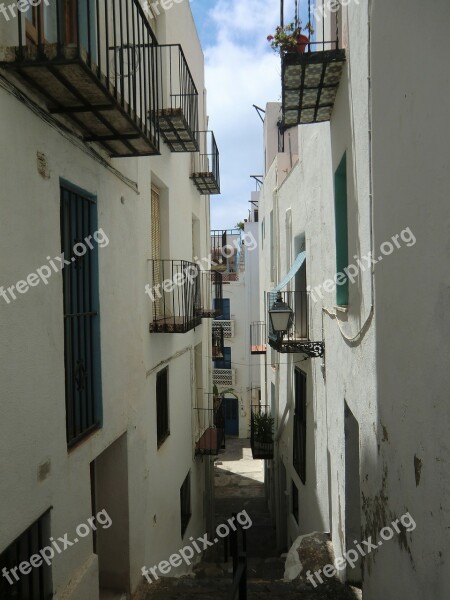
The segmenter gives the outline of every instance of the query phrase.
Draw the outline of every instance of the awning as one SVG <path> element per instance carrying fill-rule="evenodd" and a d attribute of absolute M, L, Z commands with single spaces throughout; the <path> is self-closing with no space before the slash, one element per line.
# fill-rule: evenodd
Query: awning
<path fill-rule="evenodd" d="M 289 271 L 286 275 L 280 282 L 270 293 L 270 308 L 276 300 L 277 292 L 281 291 L 292 280 L 295 275 L 303 265 L 306 259 L 306 251 L 302 251 L 297 256 Z"/>

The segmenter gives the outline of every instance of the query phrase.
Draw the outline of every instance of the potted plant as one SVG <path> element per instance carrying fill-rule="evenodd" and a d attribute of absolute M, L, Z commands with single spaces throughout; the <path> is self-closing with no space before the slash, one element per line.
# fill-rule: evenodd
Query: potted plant
<path fill-rule="evenodd" d="M 271 46 L 275 51 L 288 52 L 296 52 L 300 54 L 303 54 L 310 41 L 309 36 L 302 34 L 302 29 L 309 32 L 310 36 L 314 33 L 314 29 L 311 23 L 309 21 L 303 29 L 300 21 L 296 22 L 292 22 L 284 26 L 285 27 L 279 26 L 277 27 L 274 35 L 269 35 L 267 39 Z"/>
<path fill-rule="evenodd" d="M 252 451 L 254 458 L 273 458 L 273 437 L 274 419 L 268 413 L 253 413 L 252 416 L 253 442 L 252 447 Z"/>

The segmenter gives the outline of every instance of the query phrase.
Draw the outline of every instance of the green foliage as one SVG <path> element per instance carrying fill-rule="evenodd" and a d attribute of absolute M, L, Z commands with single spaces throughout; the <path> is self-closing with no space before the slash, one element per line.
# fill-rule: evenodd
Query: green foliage
<path fill-rule="evenodd" d="M 297 25 L 294 21 L 282 27 L 280 26 L 277 27 L 274 35 L 270 35 L 266 38 L 270 44 L 271 48 L 275 50 L 289 51 L 294 49 L 298 42 L 298 38 L 302 32 L 301 21 L 297 21 Z M 308 22 L 303 29 L 305 32 L 309 32 L 310 35 L 313 35 L 314 31 L 312 24 Z"/>
<path fill-rule="evenodd" d="M 263 414 L 254 413 L 252 419 L 253 417 L 254 437 L 255 441 L 263 443 L 269 443 L 273 442 L 274 418 L 270 416 L 270 414 L 263 413 Z"/>

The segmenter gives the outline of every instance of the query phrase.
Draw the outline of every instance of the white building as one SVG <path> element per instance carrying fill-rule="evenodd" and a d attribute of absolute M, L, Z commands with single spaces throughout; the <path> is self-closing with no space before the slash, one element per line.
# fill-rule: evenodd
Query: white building
<path fill-rule="evenodd" d="M 357 543 L 371 539 L 379 548 L 337 571 L 339 579 L 362 583 L 363 599 L 431 597 L 442 600 L 450 595 L 449 542 L 445 524 L 448 520 L 448 464 L 449 370 L 445 340 L 450 330 L 450 319 L 444 308 L 448 285 L 448 245 L 450 173 L 448 143 L 450 124 L 442 98 L 450 92 L 449 80 L 442 76 L 450 44 L 444 27 L 450 16 L 449 3 L 438 1 L 424 14 L 419 3 L 362 2 L 347 3 L 337 14 L 338 43 L 321 44 L 320 39 L 335 40 L 336 15 L 327 15 L 323 38 L 320 25 L 311 53 L 285 56 L 282 60 L 283 105 L 271 102 L 267 107 L 265 126 L 266 175 L 260 197 L 261 247 L 260 261 L 261 315 L 266 315 L 276 296 L 265 295 L 281 283 L 282 299 L 294 310 L 294 322 L 286 334 L 273 337 L 263 372 L 263 401 L 271 406 L 275 421 L 275 458 L 267 464 L 269 498 L 277 526 L 280 550 L 285 549 L 299 535 L 315 531 L 330 532 L 336 558 L 357 547 Z M 420 51 L 411 53 L 410 34 L 424 27 L 433 32 L 434 44 L 421 44 Z M 279 146 L 277 123 L 280 117 L 287 127 Z M 440 90 L 432 102 L 427 91 Z"/>
<path fill-rule="evenodd" d="M 225 395 L 224 405 L 225 413 L 225 434 L 245 438 L 249 438 L 251 406 L 258 403 L 261 392 L 259 359 L 250 353 L 250 329 L 249 324 L 257 320 L 259 313 L 258 196 L 259 192 L 252 192 L 249 219 L 244 220 L 244 230 L 212 230 L 211 235 L 211 258 L 217 265 L 212 267 L 223 279 L 223 297 L 220 301 L 220 311 L 213 324 L 213 330 L 223 333 L 223 348 L 219 358 L 213 361 L 213 382 L 220 392 L 233 390 Z"/>
<path fill-rule="evenodd" d="M 207 403 L 211 391 L 211 320 L 201 319 L 211 308 L 211 298 L 199 295 L 208 274 L 198 274 L 193 259 L 209 254 L 209 195 L 219 191 L 218 154 L 212 134 L 207 132 L 203 56 L 188 2 L 178 3 L 156 15 L 144 10 L 137 0 L 125 0 L 119 4 L 109 1 L 71 12 L 72 3 L 45 3 L 8 19 L 0 17 L 0 125 L 1 219 L 0 382 L 2 409 L 0 432 L 0 568 L 0 596 L 7 599 L 33 587 L 36 598 L 96 600 L 108 590 L 128 594 L 147 584 L 140 570 L 166 560 L 192 537 L 202 535 L 211 525 L 211 459 L 198 457 L 198 440 L 213 416 Z M 66 534 L 72 544 L 47 565 L 37 557 L 31 564 L 18 565 Z M 100 514 L 95 533 L 86 519 Z M 171 576 L 188 567 L 169 565 Z"/>

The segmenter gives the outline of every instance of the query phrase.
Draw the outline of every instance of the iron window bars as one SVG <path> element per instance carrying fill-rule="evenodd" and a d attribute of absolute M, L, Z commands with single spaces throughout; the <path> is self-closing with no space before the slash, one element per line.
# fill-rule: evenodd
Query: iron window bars
<path fill-rule="evenodd" d="M 4 550 L 0 554 L 0 572 L 6 569 L 12 582 L 8 582 L 4 574 L 0 579 L 0 599 L 5 600 L 15 600 L 25 598 L 35 600 L 49 600 L 53 597 L 52 586 L 51 568 L 43 560 L 41 566 L 32 568 L 28 574 L 21 573 L 18 581 L 11 575 L 10 570 L 25 561 L 29 561 L 30 557 L 39 553 L 48 541 L 50 534 L 50 512 L 47 511 Z"/>
<path fill-rule="evenodd" d="M 219 152 L 214 135 L 212 131 L 198 131 L 199 148 L 199 152 L 193 155 L 193 165 L 191 178 L 200 193 L 206 195 L 220 194 Z"/>
<path fill-rule="evenodd" d="M 281 297 L 284 303 L 290 306 L 293 312 L 293 322 L 289 330 L 283 333 L 277 333 L 273 331 L 269 313 L 267 317 L 268 343 L 273 348 L 281 353 L 303 353 L 311 357 L 319 357 L 323 356 L 324 350 L 324 341 L 314 341 L 310 339 L 309 320 L 309 293 L 305 291 L 286 291 L 281 293 Z M 270 291 L 267 295 L 267 309 L 268 313 L 275 302 L 277 294 Z"/>
<path fill-rule="evenodd" d="M 63 284 L 65 380 L 67 442 L 70 447 L 101 425 L 101 383 L 98 275 L 98 248 L 89 249 L 81 256 L 74 254 L 75 245 L 81 243 L 97 230 L 97 208 L 95 198 L 77 190 L 66 183 L 61 183 L 61 233 L 62 249 L 65 259 L 71 262 L 62 270 Z"/>
<path fill-rule="evenodd" d="M 201 324 L 200 270 L 197 264 L 183 260 L 160 260 L 150 259 L 149 264 L 151 289 L 149 294 L 152 306 L 152 319 L 149 327 L 150 333 L 185 333 Z"/>
<path fill-rule="evenodd" d="M 199 150 L 198 115 L 198 93 L 183 51 L 179 44 L 172 45 L 160 45 L 154 48 L 157 58 L 158 70 L 157 74 L 158 106 L 157 120 L 160 134 L 172 152 L 195 152 Z"/>
<path fill-rule="evenodd" d="M 159 109 L 157 87 L 159 65 L 154 47 L 157 41 L 139 0 L 56 0 L 50 3 L 41 2 L 31 9 L 35 24 L 18 10 L 18 45 L 7 49 L 2 67 L 14 70 L 27 85 L 31 86 L 46 99 L 49 111 L 69 118 L 87 141 L 99 143 L 111 157 L 138 156 L 159 154 L 159 137 L 157 119 Z"/>

